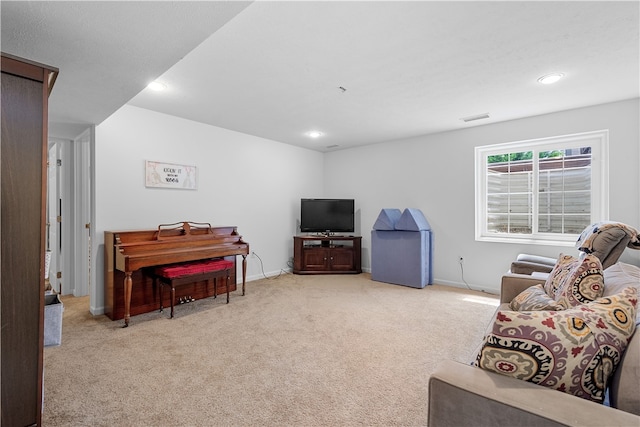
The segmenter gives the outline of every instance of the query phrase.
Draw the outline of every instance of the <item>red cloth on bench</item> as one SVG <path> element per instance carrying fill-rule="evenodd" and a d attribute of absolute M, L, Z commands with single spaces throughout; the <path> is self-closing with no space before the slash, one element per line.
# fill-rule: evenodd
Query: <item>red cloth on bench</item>
<path fill-rule="evenodd" d="M 232 261 L 221 259 L 214 260 L 209 260 L 184 263 L 162 266 L 155 269 L 155 275 L 171 279 L 187 276 L 206 273 L 214 271 L 226 270 L 232 268 L 234 264 Z"/>

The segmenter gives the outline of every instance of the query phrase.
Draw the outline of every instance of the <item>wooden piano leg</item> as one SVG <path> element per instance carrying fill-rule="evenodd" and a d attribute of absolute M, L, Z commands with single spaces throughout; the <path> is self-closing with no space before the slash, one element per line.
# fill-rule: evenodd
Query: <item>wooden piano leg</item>
<path fill-rule="evenodd" d="M 245 293 L 246 271 L 247 265 L 247 260 L 246 262 L 247 255 L 242 255 L 243 260 L 242 263 L 242 294 L 244 297 Z"/>
<path fill-rule="evenodd" d="M 175 295 L 175 286 L 172 281 L 171 286 L 171 309 L 170 318 L 173 318 L 174 316 Z"/>
<path fill-rule="evenodd" d="M 124 319 L 125 323 L 124 327 L 127 327 L 129 325 L 130 315 L 131 294 L 132 290 L 132 272 L 125 272 L 124 287 L 124 305 L 125 303 L 124 312 Z"/>
<path fill-rule="evenodd" d="M 226 271 L 226 290 L 227 298 L 226 302 L 228 305 L 229 301 L 229 297 L 230 279 L 230 271 L 228 268 Z"/>
<path fill-rule="evenodd" d="M 163 287 L 164 287 L 162 282 L 160 282 L 159 294 L 160 302 L 160 310 L 159 310 L 162 314 L 163 310 Z M 157 277 L 154 277 L 153 281 L 154 285 L 155 286 L 158 280 Z"/>

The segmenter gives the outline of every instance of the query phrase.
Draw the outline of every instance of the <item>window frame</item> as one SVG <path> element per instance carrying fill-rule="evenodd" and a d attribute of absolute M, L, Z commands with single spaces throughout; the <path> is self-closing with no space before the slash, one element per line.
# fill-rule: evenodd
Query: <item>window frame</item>
<path fill-rule="evenodd" d="M 573 246 L 579 234 L 542 233 L 537 231 L 538 217 L 537 208 L 533 212 L 533 227 L 532 234 L 519 234 L 504 232 L 489 232 L 487 226 L 489 213 L 487 195 L 488 187 L 487 156 L 516 152 L 533 151 L 533 206 L 538 205 L 538 152 L 591 146 L 591 202 L 590 223 L 607 220 L 609 215 L 609 200 L 608 196 L 609 170 L 608 154 L 609 150 L 609 130 L 599 130 L 587 132 L 480 146 L 475 147 L 475 241 L 530 244 L 545 244 L 557 246 Z"/>

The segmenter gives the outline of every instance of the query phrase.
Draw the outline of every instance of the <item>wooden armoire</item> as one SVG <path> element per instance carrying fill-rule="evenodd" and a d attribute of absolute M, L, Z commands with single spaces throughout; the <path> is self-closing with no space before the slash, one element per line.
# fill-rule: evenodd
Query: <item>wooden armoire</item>
<path fill-rule="evenodd" d="M 1 83 L 0 206 L 0 273 L 1 303 L 0 307 L 1 327 L 0 331 L 1 351 L 1 426 L 41 425 L 43 393 L 44 290 L 46 199 L 46 184 L 48 97 L 58 73 L 55 68 L 1 53 Z"/>

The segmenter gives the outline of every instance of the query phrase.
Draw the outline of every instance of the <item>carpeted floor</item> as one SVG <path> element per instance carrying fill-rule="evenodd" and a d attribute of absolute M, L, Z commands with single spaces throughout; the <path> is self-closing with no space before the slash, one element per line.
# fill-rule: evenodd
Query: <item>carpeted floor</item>
<path fill-rule="evenodd" d="M 62 346 L 45 348 L 45 365 L 43 426 L 413 426 L 426 425 L 428 378 L 442 360 L 451 359 L 466 363 L 470 362 L 497 304 L 497 296 L 437 285 L 417 289 L 372 281 L 369 274 L 306 276 L 289 275 L 247 283 L 247 295 L 234 293 L 228 306 L 223 298 L 201 300 L 176 307 L 175 319 L 168 319 L 168 310 L 131 317 L 131 327 L 121 328 L 123 322 L 88 314 L 88 298 L 63 297 L 64 308 Z"/>

